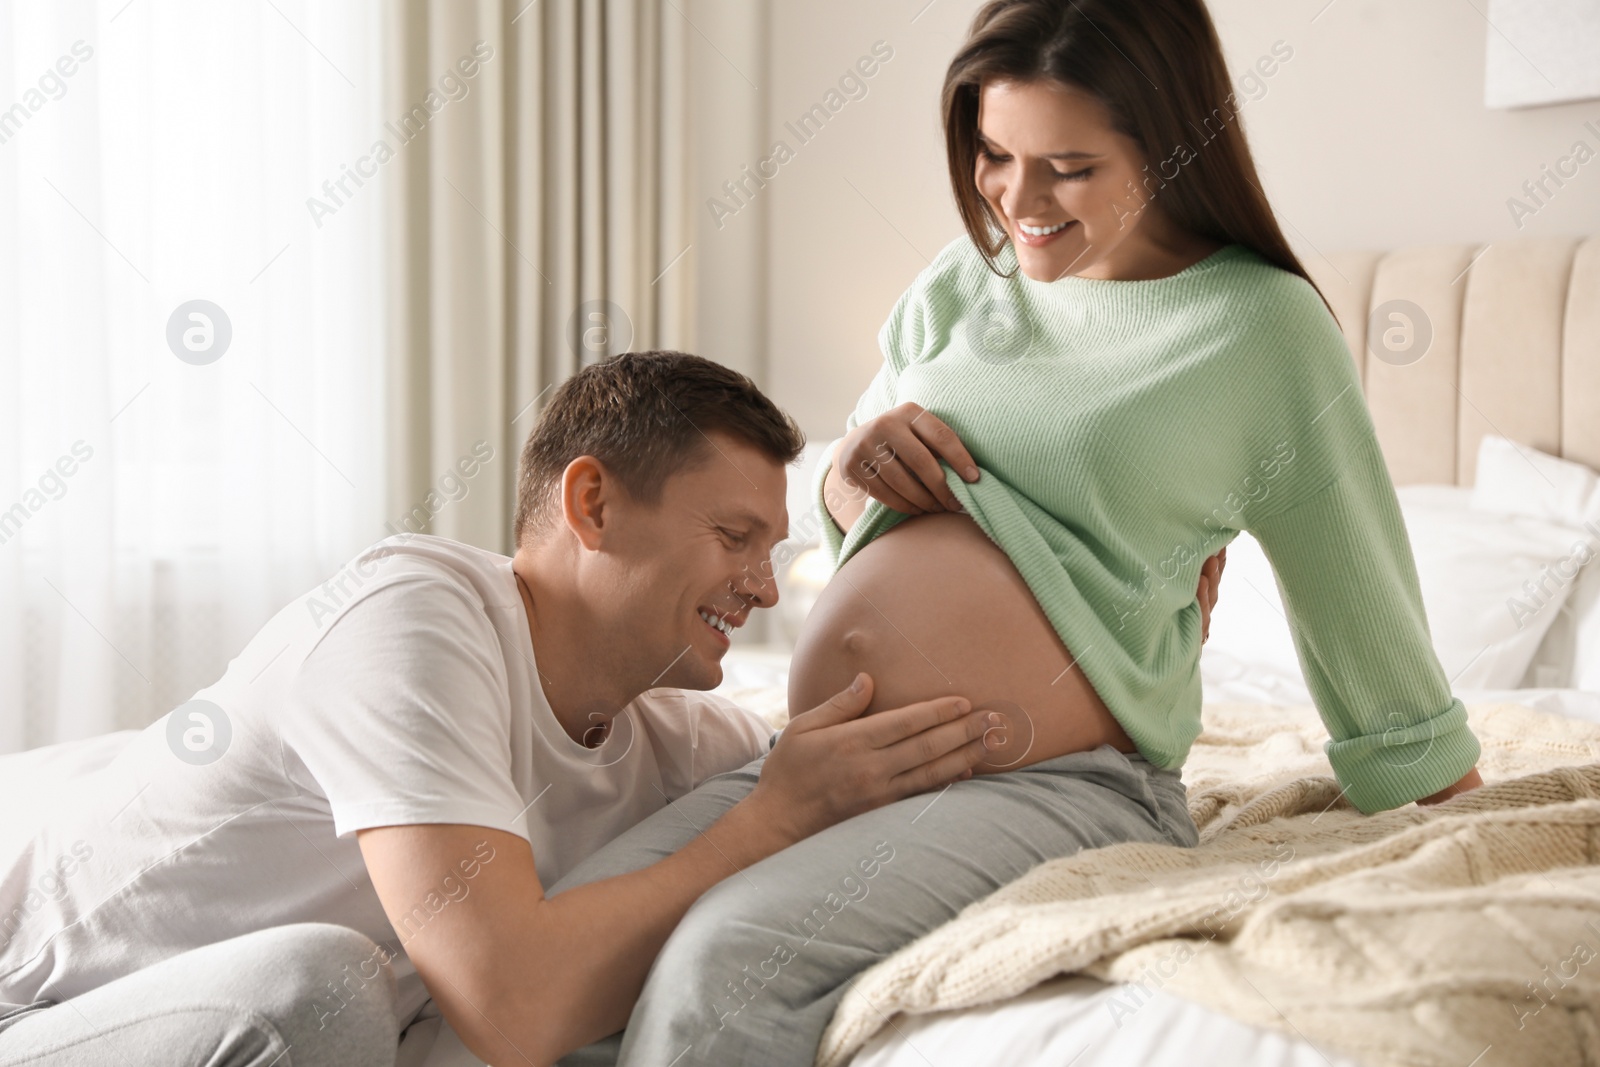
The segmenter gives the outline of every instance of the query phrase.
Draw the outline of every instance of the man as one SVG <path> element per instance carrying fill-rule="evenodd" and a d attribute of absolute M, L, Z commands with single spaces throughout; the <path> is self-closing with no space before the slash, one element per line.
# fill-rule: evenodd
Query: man
<path fill-rule="evenodd" d="M 436 537 L 400 535 L 379 543 L 267 623 L 212 687 L 141 733 L 106 769 L 72 783 L 71 801 L 48 813 L 17 853 L 0 859 L 0 1062 L 46 1067 L 123 1064 L 392 1065 L 397 1035 L 431 996 L 464 1043 L 487 1062 L 544 1064 L 623 1027 L 655 955 L 691 904 L 708 888 L 811 834 L 858 814 L 964 778 L 985 754 L 986 717 L 955 697 L 861 717 L 871 698 L 871 679 L 794 718 L 779 735 L 729 702 L 694 692 L 718 685 L 729 633 L 777 599 L 768 554 L 786 532 L 785 469 L 803 447 L 799 429 L 743 376 L 695 356 L 635 353 L 584 369 L 558 389 L 523 450 L 512 559 Z M 661 862 L 550 898 L 542 890 L 623 831 L 713 776 L 759 761 L 759 785 Z"/>

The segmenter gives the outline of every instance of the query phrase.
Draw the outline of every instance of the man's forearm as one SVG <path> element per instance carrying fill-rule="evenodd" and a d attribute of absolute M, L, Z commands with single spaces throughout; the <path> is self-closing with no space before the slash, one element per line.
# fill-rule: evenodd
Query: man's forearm
<path fill-rule="evenodd" d="M 793 843 L 793 836 L 748 802 L 740 802 L 677 853 L 638 871 L 577 887 L 540 902 L 528 916 L 527 940 L 509 938 L 507 944 L 523 946 L 506 957 L 495 986 L 494 1008 L 485 1011 L 494 1025 L 488 1037 L 490 1061 L 505 1064 L 525 1062 L 510 1043 L 509 1034 L 539 1034 L 540 1065 L 624 1028 L 655 957 L 687 910 L 709 887 Z M 560 972 L 529 973 L 534 956 L 525 946 L 538 944 L 538 959 L 564 961 Z M 497 1030 L 506 1043 L 496 1047 L 492 1032 Z M 534 1052 L 518 1040 L 524 1054 Z"/>

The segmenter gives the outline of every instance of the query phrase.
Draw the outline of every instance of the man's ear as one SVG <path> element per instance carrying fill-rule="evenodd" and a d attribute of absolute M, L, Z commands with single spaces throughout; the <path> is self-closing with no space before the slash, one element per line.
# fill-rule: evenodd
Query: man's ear
<path fill-rule="evenodd" d="M 586 550 L 598 551 L 604 535 L 606 523 L 614 515 L 613 498 L 618 486 L 615 478 L 596 457 L 583 455 L 570 462 L 563 472 L 560 489 L 560 502 L 564 521 Z"/>

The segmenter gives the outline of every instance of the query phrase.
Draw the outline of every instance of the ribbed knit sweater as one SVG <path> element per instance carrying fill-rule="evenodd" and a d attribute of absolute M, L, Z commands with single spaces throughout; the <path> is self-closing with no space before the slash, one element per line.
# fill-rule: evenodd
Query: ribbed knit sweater
<path fill-rule="evenodd" d="M 1162 768 L 1180 768 L 1201 726 L 1201 617 L 1195 594 L 1201 564 L 1245 529 L 1258 539 L 1273 566 L 1308 687 L 1330 735 L 1326 755 L 1353 805 L 1367 813 L 1397 807 L 1455 783 L 1475 765 L 1481 749 L 1433 651 L 1415 566 L 1397 500 L 1344 337 L 1311 284 L 1232 243 L 1170 277 L 1130 281 L 1064 277 L 1048 284 L 1021 275 L 1009 243 L 996 261 L 1012 278 L 995 275 L 965 235 L 948 245 L 900 297 L 878 337 L 885 361 L 847 421 L 847 429 L 912 400 L 944 420 L 959 435 L 982 472 L 972 484 L 945 466 L 947 485 L 982 529 L 1009 556 L 1094 689 L 1146 758 Z M 826 521 L 824 539 L 836 565 L 907 517 L 872 499 L 847 536 Z M 825 463 L 812 488 L 821 507 Z"/>

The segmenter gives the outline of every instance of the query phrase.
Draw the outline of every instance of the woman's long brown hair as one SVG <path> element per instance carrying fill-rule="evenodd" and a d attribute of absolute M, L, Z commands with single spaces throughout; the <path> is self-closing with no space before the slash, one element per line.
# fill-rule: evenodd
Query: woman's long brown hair
<path fill-rule="evenodd" d="M 1050 79 L 1090 93 L 1105 104 L 1115 129 L 1136 142 L 1147 162 L 1143 183 L 1172 219 L 1189 232 L 1220 242 L 1246 245 L 1272 264 L 1305 278 L 1334 312 L 1287 242 L 1263 193 L 1241 123 L 1216 30 L 1202 0 L 990 0 L 976 14 L 967 38 L 947 69 L 941 97 L 949 170 L 957 206 L 968 234 L 996 273 L 995 257 L 1009 238 L 975 183 L 979 97 L 983 83 L 996 79 L 1024 82 Z"/>

